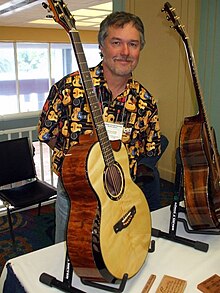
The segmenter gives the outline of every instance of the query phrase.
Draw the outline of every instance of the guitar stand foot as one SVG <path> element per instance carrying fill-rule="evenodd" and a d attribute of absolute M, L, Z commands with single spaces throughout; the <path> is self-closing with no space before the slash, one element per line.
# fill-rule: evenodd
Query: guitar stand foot
<path fill-rule="evenodd" d="M 202 252 L 207 252 L 209 247 L 209 245 L 203 242 L 191 240 L 192 239 L 185 238 L 175 235 L 168 233 L 165 232 L 154 228 L 152 228 L 152 236 L 159 238 L 163 238 L 167 240 L 188 246 L 195 248 L 197 250 L 204 251 Z"/>
<path fill-rule="evenodd" d="M 39 281 L 44 284 L 50 287 L 53 287 L 63 292 L 78 293 L 86 293 L 86 292 L 79 289 L 75 287 L 73 287 L 67 283 L 66 282 L 62 282 L 58 280 L 54 277 L 46 273 L 42 273 L 40 276 Z"/>
<path fill-rule="evenodd" d="M 98 283 L 81 278 L 81 282 L 85 285 L 92 287 L 94 287 L 98 289 L 100 289 L 110 292 L 119 292 L 119 293 L 123 292 L 128 278 L 128 274 L 124 274 L 123 279 L 121 281 L 119 288 L 114 287 Z"/>
<path fill-rule="evenodd" d="M 186 220 L 182 218 L 178 218 L 178 221 L 183 223 L 184 228 L 187 233 L 194 234 L 200 234 L 215 235 L 220 235 L 220 230 L 216 229 L 217 230 L 208 229 L 210 230 L 204 229 L 198 230 L 194 230 L 190 229 L 188 225 Z"/>
<path fill-rule="evenodd" d="M 155 250 L 155 240 L 151 240 L 151 244 L 148 250 L 149 253 L 153 253 Z"/>

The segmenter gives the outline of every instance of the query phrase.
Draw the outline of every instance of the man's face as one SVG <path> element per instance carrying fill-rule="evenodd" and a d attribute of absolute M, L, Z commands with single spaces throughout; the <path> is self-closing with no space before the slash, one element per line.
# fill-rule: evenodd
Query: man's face
<path fill-rule="evenodd" d="M 130 76 L 130 73 L 134 70 L 137 65 L 139 59 L 140 51 L 140 34 L 138 30 L 131 24 L 133 23 L 129 23 L 124 25 L 124 27 L 120 27 L 110 26 L 108 29 L 108 34 L 104 42 L 103 46 L 100 48 L 103 55 L 103 61 L 104 69 L 110 71 L 112 75 L 119 76 Z"/>

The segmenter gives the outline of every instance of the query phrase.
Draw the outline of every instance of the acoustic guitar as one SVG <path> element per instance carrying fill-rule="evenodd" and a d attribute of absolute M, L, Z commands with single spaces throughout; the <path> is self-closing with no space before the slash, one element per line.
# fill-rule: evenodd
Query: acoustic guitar
<path fill-rule="evenodd" d="M 220 159 L 217 147 L 214 130 L 210 125 L 205 108 L 205 104 L 198 76 L 197 69 L 191 44 L 189 38 L 184 29 L 184 26 L 179 22 L 179 18 L 175 13 L 175 8 L 173 8 L 169 2 L 166 2 L 163 9 L 167 15 L 167 19 L 173 23 L 173 27 L 180 35 L 184 45 L 193 82 L 195 92 L 198 104 L 198 113 L 194 116 L 185 118 L 180 133 L 180 151 L 183 168 L 183 179 L 184 195 L 187 214 L 190 225 L 195 229 L 203 229 L 218 228 L 220 221 Z"/>
<path fill-rule="evenodd" d="M 111 142 L 108 137 L 98 100 L 93 88 L 93 84 L 80 39 L 79 33 L 75 27 L 75 21 L 67 7 L 61 0 L 53 1 L 48 0 L 49 6 L 54 15 L 54 19 L 66 30 L 70 37 L 77 61 L 81 78 L 94 126 L 93 135 L 81 135 L 78 145 L 71 147 L 65 156 L 62 169 L 62 178 L 64 186 L 69 196 L 71 203 L 67 235 L 67 248 L 70 261 L 76 274 L 83 279 L 113 283 L 122 279 L 125 273 L 130 278 L 140 270 L 145 261 L 149 249 L 151 234 L 151 218 L 148 205 L 144 195 L 141 190 L 131 179 L 129 168 L 128 154 L 123 143 L 119 141 Z"/>

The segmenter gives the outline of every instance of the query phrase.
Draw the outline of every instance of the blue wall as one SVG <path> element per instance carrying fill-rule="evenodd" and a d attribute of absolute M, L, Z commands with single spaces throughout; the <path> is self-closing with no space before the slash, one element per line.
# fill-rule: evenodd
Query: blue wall
<path fill-rule="evenodd" d="M 112 1 L 113 7 L 113 11 L 125 11 L 125 4 L 126 0 L 114 0 Z"/>
<path fill-rule="evenodd" d="M 220 93 L 219 89 L 220 81 L 220 0 L 201 0 L 201 16 L 200 20 L 199 53 L 199 65 L 198 67 L 202 91 L 203 91 L 206 107 L 207 115 L 208 115 L 210 124 L 214 127 L 215 131 L 217 137 L 218 147 L 220 147 Z"/>

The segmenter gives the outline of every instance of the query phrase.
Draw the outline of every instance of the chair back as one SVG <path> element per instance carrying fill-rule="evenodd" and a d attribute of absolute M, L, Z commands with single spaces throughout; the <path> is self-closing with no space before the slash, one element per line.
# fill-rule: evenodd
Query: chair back
<path fill-rule="evenodd" d="M 0 186 L 1 186 L 36 177 L 36 172 L 33 157 L 33 153 L 30 142 L 28 137 L 24 137 L 22 138 L 14 139 L 0 142 Z"/>

